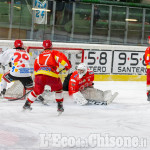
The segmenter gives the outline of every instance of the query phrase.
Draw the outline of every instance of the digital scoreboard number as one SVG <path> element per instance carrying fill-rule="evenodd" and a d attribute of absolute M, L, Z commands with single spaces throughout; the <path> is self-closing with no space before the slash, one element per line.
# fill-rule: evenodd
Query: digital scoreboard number
<path fill-rule="evenodd" d="M 122 51 L 117 50 L 113 51 L 113 55 L 112 72 L 114 74 L 130 74 L 145 75 L 146 73 L 146 69 L 144 57 L 145 56 L 145 52 L 143 51 L 124 51 L 126 50 Z"/>
<path fill-rule="evenodd" d="M 86 50 L 84 54 L 84 61 L 88 66 L 90 70 L 94 71 L 95 74 L 110 74 L 111 72 L 112 55 L 112 51 L 110 50 L 100 50 L 102 51 L 98 50 Z"/>

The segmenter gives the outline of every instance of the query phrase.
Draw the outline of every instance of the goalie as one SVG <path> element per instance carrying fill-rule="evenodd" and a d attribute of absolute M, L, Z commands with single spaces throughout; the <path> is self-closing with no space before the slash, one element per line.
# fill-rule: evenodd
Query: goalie
<path fill-rule="evenodd" d="M 116 91 L 112 96 L 112 94 L 110 90 L 106 91 L 102 91 L 93 87 L 94 83 L 93 84 L 94 78 L 94 72 L 92 71 L 87 68 L 86 64 L 82 63 L 78 65 L 77 70 L 67 76 L 64 81 L 63 86 L 63 90 L 69 92 L 69 95 L 73 95 L 73 97 L 76 103 L 80 105 L 92 104 L 99 105 L 107 105 L 111 103 L 115 98 L 118 94 Z"/>

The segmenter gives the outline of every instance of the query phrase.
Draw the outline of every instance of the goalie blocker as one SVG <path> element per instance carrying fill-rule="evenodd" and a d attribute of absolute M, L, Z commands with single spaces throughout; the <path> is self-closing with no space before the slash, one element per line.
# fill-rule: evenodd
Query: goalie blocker
<path fill-rule="evenodd" d="M 96 90 L 93 86 L 94 76 L 94 72 L 86 68 L 88 67 L 83 63 L 81 63 L 77 68 L 77 70 L 72 73 L 68 74 L 68 75 L 65 79 L 63 85 L 63 90 L 69 92 L 69 95 L 73 95 L 73 97 L 76 103 L 80 105 L 92 104 L 97 105 L 107 105 L 111 103 L 116 97 L 118 94 L 116 91 L 112 96 L 112 94 L 110 90 L 104 91 L 97 89 Z"/>

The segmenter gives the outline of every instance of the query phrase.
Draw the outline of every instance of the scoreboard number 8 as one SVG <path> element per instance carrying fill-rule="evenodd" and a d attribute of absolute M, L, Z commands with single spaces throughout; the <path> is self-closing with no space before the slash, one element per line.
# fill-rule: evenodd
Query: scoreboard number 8
<path fill-rule="evenodd" d="M 101 52 L 99 56 L 99 64 L 102 65 L 106 65 L 107 61 L 107 53 L 105 52 Z M 93 62 L 88 62 L 88 65 L 94 65 L 96 61 L 96 57 L 91 55 L 95 55 L 97 53 L 93 52 L 89 52 L 88 54 L 88 58 L 89 60 L 93 60 Z"/>

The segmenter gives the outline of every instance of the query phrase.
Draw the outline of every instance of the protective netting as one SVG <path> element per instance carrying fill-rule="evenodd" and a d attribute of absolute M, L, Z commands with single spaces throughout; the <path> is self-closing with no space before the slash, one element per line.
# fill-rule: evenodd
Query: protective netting
<path fill-rule="evenodd" d="M 17 81 L 13 82 L 13 84 L 9 87 L 8 87 L 5 94 L 5 98 L 8 99 L 19 99 L 17 98 L 25 99 L 23 98 L 25 97 L 21 98 L 25 93 L 24 87 L 23 86 L 21 82 L 20 81 Z"/>
<path fill-rule="evenodd" d="M 63 82 L 65 76 L 69 73 L 73 72 L 76 68 L 79 63 L 83 62 L 84 51 L 83 49 L 73 48 L 57 48 L 57 47 L 55 48 L 54 46 L 53 50 L 56 50 L 61 52 L 65 54 L 67 58 L 71 61 L 72 67 L 71 69 L 67 71 L 65 70 L 64 70 L 60 73 L 60 77 Z M 43 48 L 41 47 L 30 47 L 29 46 L 28 51 L 31 57 L 30 65 L 31 67 L 31 72 L 33 71 L 34 63 L 34 61 L 39 55 L 43 50 Z M 64 67 L 60 65 L 59 71 L 61 71 Z"/>

